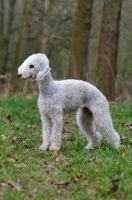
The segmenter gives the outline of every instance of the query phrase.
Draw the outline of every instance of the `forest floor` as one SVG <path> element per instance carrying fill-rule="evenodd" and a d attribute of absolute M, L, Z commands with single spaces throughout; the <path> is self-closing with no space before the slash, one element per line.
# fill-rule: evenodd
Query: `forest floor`
<path fill-rule="evenodd" d="M 41 131 L 41 124 L 36 99 L 26 99 L 19 97 L 15 98 L 8 98 L 0 100 L 0 200 L 49 200 L 106 200 L 114 200 L 119 199 L 124 200 L 128 200 L 132 198 L 132 105 L 127 105 L 122 103 L 113 105 L 110 108 L 115 128 L 121 135 L 122 141 L 122 145 L 120 149 L 116 150 L 103 139 L 100 147 L 93 150 L 85 150 L 84 147 L 86 146 L 87 142 L 84 136 L 80 133 L 75 120 L 75 115 L 69 115 L 64 118 L 63 138 L 60 151 L 57 156 L 48 151 L 42 151 L 38 149 L 42 142 Z"/>

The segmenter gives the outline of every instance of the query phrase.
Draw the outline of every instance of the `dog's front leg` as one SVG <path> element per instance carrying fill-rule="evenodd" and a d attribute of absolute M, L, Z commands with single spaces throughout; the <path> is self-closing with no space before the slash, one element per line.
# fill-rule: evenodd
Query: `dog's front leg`
<path fill-rule="evenodd" d="M 50 140 L 51 147 L 50 145 L 50 150 L 57 151 L 60 149 L 62 135 L 63 123 L 63 114 L 61 113 L 57 114 L 54 114 L 52 118 L 52 132 Z"/>
<path fill-rule="evenodd" d="M 43 115 L 41 115 L 42 127 L 42 132 L 43 140 L 43 144 L 38 148 L 42 150 L 47 150 L 50 144 L 51 129 L 51 120 L 47 117 L 49 116 Z"/>

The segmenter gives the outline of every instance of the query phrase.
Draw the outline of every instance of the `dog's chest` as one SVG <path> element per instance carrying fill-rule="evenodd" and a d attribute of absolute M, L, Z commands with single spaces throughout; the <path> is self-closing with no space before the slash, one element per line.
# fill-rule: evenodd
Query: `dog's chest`
<path fill-rule="evenodd" d="M 42 97 L 40 96 L 38 100 L 38 106 L 40 113 L 51 114 L 55 112 L 55 110 L 57 110 L 59 105 L 61 105 L 56 102 L 57 100 L 58 99 L 48 96 L 50 97 L 46 96 L 48 97 Z"/>

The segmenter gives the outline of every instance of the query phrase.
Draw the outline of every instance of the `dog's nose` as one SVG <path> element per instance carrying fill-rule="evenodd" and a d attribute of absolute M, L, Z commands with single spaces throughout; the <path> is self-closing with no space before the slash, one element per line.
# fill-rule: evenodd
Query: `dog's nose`
<path fill-rule="evenodd" d="M 21 74 L 18 74 L 18 78 L 22 77 L 21 76 Z"/>

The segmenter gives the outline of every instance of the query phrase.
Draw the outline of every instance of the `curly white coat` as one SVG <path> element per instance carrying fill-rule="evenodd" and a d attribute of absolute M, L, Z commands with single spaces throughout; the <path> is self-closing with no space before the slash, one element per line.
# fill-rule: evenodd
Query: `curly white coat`
<path fill-rule="evenodd" d="M 120 137 L 118 133 L 114 129 L 109 111 L 109 106 L 107 101 L 103 94 L 94 86 L 90 83 L 79 80 L 69 80 L 55 81 L 53 80 L 50 72 L 49 61 L 45 54 L 38 54 L 34 54 L 28 57 L 18 69 L 18 77 L 22 79 L 28 79 L 37 80 L 39 88 L 40 94 L 39 92 L 38 105 L 39 111 L 41 115 L 42 125 L 43 139 L 43 143 L 40 149 L 45 150 L 49 148 L 51 150 L 58 150 L 60 149 L 62 133 L 63 123 L 63 116 L 64 114 L 78 110 L 77 115 L 77 122 L 79 127 L 81 131 L 86 137 L 89 142 L 85 149 L 91 149 L 99 145 L 101 141 L 103 135 L 107 140 L 111 144 L 117 148 L 120 146 Z"/>

